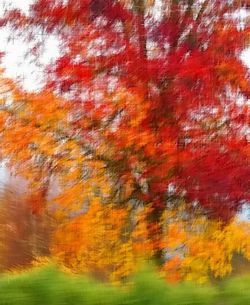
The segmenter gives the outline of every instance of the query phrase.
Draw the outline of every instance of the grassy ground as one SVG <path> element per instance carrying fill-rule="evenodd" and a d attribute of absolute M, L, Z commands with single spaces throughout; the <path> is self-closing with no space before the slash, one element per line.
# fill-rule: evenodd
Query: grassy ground
<path fill-rule="evenodd" d="M 250 305 L 250 276 L 235 278 L 222 282 L 219 287 L 205 286 L 199 286 L 194 284 L 188 283 L 172 286 L 167 285 L 163 279 L 151 270 L 145 270 L 134 276 L 133 284 L 122 287 L 113 287 L 107 284 L 100 283 L 81 276 L 75 276 L 63 273 L 53 266 L 38 268 L 18 274 L 4 275 L 0 278 L 0 305 L 90 305 L 193 305 Z"/>

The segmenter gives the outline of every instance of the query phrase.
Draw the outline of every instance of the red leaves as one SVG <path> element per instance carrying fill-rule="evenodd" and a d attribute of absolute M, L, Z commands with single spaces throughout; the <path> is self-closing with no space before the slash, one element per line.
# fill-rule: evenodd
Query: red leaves
<path fill-rule="evenodd" d="M 101 15 L 101 14 L 105 14 L 108 9 L 112 6 L 112 0 L 106 0 L 108 1 L 102 0 L 91 0 L 90 5 L 90 10 L 92 14 L 93 17 L 95 18 Z"/>
<path fill-rule="evenodd" d="M 84 64 L 74 64 L 76 65 L 72 65 L 70 68 L 74 74 L 77 80 L 82 81 L 91 79 L 93 75 L 92 70 L 91 68 Z"/>
<path fill-rule="evenodd" d="M 66 1 L 60 0 L 56 1 L 46 0 L 37 0 L 34 4 L 30 5 L 30 15 L 26 17 L 30 24 L 37 26 L 42 25 L 44 30 L 49 34 L 54 32 L 58 30 L 58 25 L 61 25 L 60 31 L 67 25 L 73 25 L 77 22 L 85 23 L 88 17 L 88 8 L 90 0 L 68 0 L 64 3 Z M 11 20 L 11 18 L 8 19 Z"/>
<path fill-rule="evenodd" d="M 83 106 L 84 110 L 88 112 L 94 110 L 95 109 L 95 105 L 94 101 L 85 101 Z"/>
<path fill-rule="evenodd" d="M 80 64 L 82 63 L 76 64 L 72 63 L 70 58 L 66 55 L 65 56 L 61 58 L 57 61 L 57 65 L 55 71 L 56 75 L 60 77 L 65 76 L 69 77 L 71 75 L 75 80 L 76 81 L 82 81 L 86 80 L 91 79 L 92 75 L 92 69 L 86 64 Z"/>
<path fill-rule="evenodd" d="M 55 72 L 58 74 L 66 68 L 71 64 L 71 58 L 69 56 L 65 55 L 62 57 L 61 57 L 57 60 Z"/>
<path fill-rule="evenodd" d="M 29 23 L 29 19 L 18 9 L 12 9 L 5 14 L 4 17 L 0 18 L 0 27 L 3 27 L 11 24 L 14 29 L 20 29 L 22 28 Z"/>
<path fill-rule="evenodd" d="M 92 68 L 91 70 L 90 66 L 84 63 L 72 63 L 71 58 L 67 55 L 62 56 L 64 57 L 59 58 L 54 69 L 50 69 L 53 74 L 54 72 L 56 79 L 57 80 L 51 81 L 50 80 L 49 86 L 55 87 L 53 89 L 57 88 L 59 87 L 61 92 L 67 92 L 71 90 L 72 86 L 76 84 L 76 83 L 81 84 L 85 82 L 89 82 L 92 79 L 93 75 Z"/>
<path fill-rule="evenodd" d="M 219 147 L 211 146 L 201 153 L 194 153 L 189 155 L 190 159 L 187 163 L 182 164 L 182 171 L 180 177 L 180 183 L 187 192 L 186 196 L 189 201 L 198 200 L 200 204 L 212 214 L 210 215 L 218 217 L 224 220 L 230 218 L 240 206 L 241 202 L 250 198 L 249 185 L 250 169 L 248 161 L 243 159 L 239 152 L 234 150 L 222 151 Z"/>
<path fill-rule="evenodd" d="M 174 21 L 173 19 L 171 20 L 167 19 L 166 21 L 165 18 L 155 30 L 153 38 L 156 39 L 154 38 L 158 37 L 157 39 L 159 42 L 160 43 L 168 42 L 170 45 L 171 46 L 176 43 L 180 34 L 180 19 L 179 21 L 177 17 Z"/>
<path fill-rule="evenodd" d="M 90 8 L 93 18 L 95 18 L 102 15 L 106 17 L 109 21 L 109 22 L 113 22 L 119 20 L 123 22 L 125 22 L 131 20 L 133 16 L 133 14 L 126 9 L 122 4 L 117 2 L 113 0 L 91 0 Z"/>

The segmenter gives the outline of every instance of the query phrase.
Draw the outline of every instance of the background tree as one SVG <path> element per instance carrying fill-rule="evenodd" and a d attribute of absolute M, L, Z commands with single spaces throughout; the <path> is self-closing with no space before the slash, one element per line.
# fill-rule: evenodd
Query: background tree
<path fill-rule="evenodd" d="M 50 218 L 44 218 L 42 222 L 33 215 L 27 200 L 27 195 L 23 190 L 23 185 L 17 180 L 11 180 L 1 186 L 0 212 L 0 242 L 1 246 L 0 251 L 0 271 L 3 272 L 17 269 L 21 269 L 30 266 L 37 255 L 37 247 L 39 246 L 40 250 L 39 255 L 48 255 L 48 251 L 50 244 L 50 240 L 52 229 L 52 224 Z"/>

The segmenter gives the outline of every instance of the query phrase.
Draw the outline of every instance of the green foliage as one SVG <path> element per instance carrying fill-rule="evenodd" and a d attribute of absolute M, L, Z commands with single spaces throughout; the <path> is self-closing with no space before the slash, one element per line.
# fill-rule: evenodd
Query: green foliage
<path fill-rule="evenodd" d="M 46 304 L 55 305 L 142 305 L 202 305 L 246 305 L 250 304 L 250 290 L 248 289 L 250 281 L 250 277 L 243 277 L 235 278 L 225 281 L 219 287 L 205 286 L 201 286 L 190 283 L 185 283 L 174 285 L 168 285 L 159 273 L 155 272 L 152 267 L 145 268 L 135 275 L 132 279 L 131 284 L 121 287 L 116 287 L 92 280 L 86 277 L 66 274 L 59 271 L 54 265 L 41 268 L 34 268 L 33 270 L 17 274 L 4 274 L 0 280 L 0 305 L 42 305 Z"/>
<path fill-rule="evenodd" d="M 116 300 L 118 295 L 114 287 L 95 282 L 84 277 L 72 276 L 59 272 L 53 265 L 45 268 L 37 268 L 31 271 L 18 275 L 11 275 L 3 276 L 0 282 L 0 305 L 7 305 L 18 304 L 37 305 L 51 304 L 56 305 L 74 305 L 81 304 L 104 305 L 114 305 L 118 303 Z"/>
<path fill-rule="evenodd" d="M 220 298 L 224 300 L 226 305 L 241 305 L 250 304 L 250 276 L 248 275 L 243 275 L 245 276 L 240 276 L 224 281 L 222 286 Z"/>
<path fill-rule="evenodd" d="M 161 277 L 159 273 L 154 271 L 151 266 L 148 266 L 135 276 L 133 280 L 134 286 L 130 294 L 131 298 L 131 303 L 135 304 L 164 305 L 206 305 L 215 304 L 217 296 L 217 293 L 215 288 L 207 286 L 198 286 L 194 284 L 190 283 L 183 283 L 176 285 L 168 285 L 163 277 Z"/>

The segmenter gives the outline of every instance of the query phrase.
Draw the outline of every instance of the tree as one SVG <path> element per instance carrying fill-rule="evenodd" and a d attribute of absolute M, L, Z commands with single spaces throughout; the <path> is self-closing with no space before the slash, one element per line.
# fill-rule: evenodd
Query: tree
<path fill-rule="evenodd" d="M 53 65 L 49 66 L 47 88 L 65 99 L 71 119 L 70 126 L 64 127 L 68 130 L 67 139 L 76 145 L 81 155 L 88 156 L 100 165 L 108 182 L 111 202 L 121 205 L 141 202 L 145 205 L 153 204 L 149 218 L 150 225 L 159 225 L 151 237 L 159 241 L 155 246 L 155 251 L 161 250 L 162 226 L 158 224 L 168 204 L 180 202 L 174 198 L 183 198 L 190 209 L 194 211 L 196 202 L 212 218 L 228 221 L 249 198 L 248 178 L 250 174 L 249 159 L 249 141 L 246 127 L 249 123 L 249 84 L 247 71 L 239 57 L 249 38 L 249 28 L 247 23 L 240 24 L 234 13 L 241 7 L 248 8 L 248 4 L 242 1 L 198 0 L 161 1 L 161 7 L 157 9 L 155 1 L 133 0 L 129 1 L 99 0 L 56 1 L 38 0 L 31 7 L 30 14 L 25 16 L 16 10 L 8 12 L 2 20 L 2 25 L 9 24 L 23 33 L 27 33 L 30 40 L 36 43 L 37 31 L 50 35 L 56 35 L 61 43 L 60 57 Z M 79 178 L 79 184 L 85 183 L 83 178 Z M 94 173 L 98 169 L 92 167 Z M 45 106 L 51 105 L 51 100 Z"/>
<path fill-rule="evenodd" d="M 42 222 L 33 214 L 27 201 L 27 194 L 22 191 L 20 185 L 20 181 L 16 180 L 11 180 L 5 183 L 1 188 L 0 203 L 0 246 L 0 271 L 3 272 L 27 267 L 31 265 L 33 260 L 37 258 L 37 244 L 41 248 L 40 255 L 48 255 L 47 251 L 50 245 L 50 240 L 52 229 L 52 225 L 51 221 L 48 217 L 44 218 Z"/>
<path fill-rule="evenodd" d="M 67 119 L 71 109 L 63 106 L 63 101 L 46 92 L 35 94 L 28 94 L 20 91 L 9 80 L 2 78 L 2 94 L 8 91 L 8 98 L 3 96 L 1 113 L 2 121 L 2 130 L 1 135 L 2 147 L 1 151 L 3 156 L 8 156 L 11 168 L 26 178 L 33 192 L 14 209 L 14 216 L 9 215 L 12 200 L 7 200 L 1 214 L 5 229 L 2 233 L 4 247 L 1 252 L 3 264 L 8 267 L 25 262 L 15 262 L 9 252 L 15 254 L 13 247 L 17 248 L 19 240 L 25 253 L 30 252 L 30 256 L 24 256 L 29 262 L 37 256 L 44 254 L 44 228 L 47 212 L 57 220 L 52 243 L 47 245 L 47 250 L 50 245 L 51 254 L 73 271 L 82 272 L 90 272 L 100 278 L 117 281 L 127 277 L 136 267 L 139 259 L 151 257 L 157 249 L 163 249 L 167 254 L 163 269 L 167 274 L 167 279 L 173 281 L 184 279 L 207 281 L 209 273 L 217 277 L 224 276 L 231 271 L 233 253 L 241 253 L 249 260 L 249 226 L 232 221 L 226 225 L 216 220 L 210 220 L 198 204 L 195 211 L 184 202 L 177 203 L 178 198 L 169 200 L 167 208 L 158 223 L 147 224 L 153 209 L 153 205 L 139 205 L 136 210 L 131 203 L 128 207 L 120 208 L 109 202 L 113 187 L 105 168 L 105 161 L 88 158 L 88 150 L 84 153 L 80 151 L 81 145 L 66 134 L 71 130 L 70 120 Z M 23 232 L 17 242 L 9 245 L 6 230 L 14 225 L 21 228 L 21 214 L 25 217 L 23 224 L 30 234 L 26 242 Z M 49 191 L 48 177 L 60 180 L 61 194 L 45 209 L 48 200 L 44 197 Z M 127 185 L 125 196 L 129 196 L 134 187 Z M 49 162 L 54 174 L 48 173 L 45 161 Z M 44 102 L 49 101 L 48 108 L 42 107 Z M 11 240 L 18 240 L 13 232 Z M 157 234 L 162 227 L 162 235 Z M 38 162 L 42 156 L 43 163 Z M 7 264 L 6 258 L 12 261 Z M 46 189 L 45 193 L 38 191 Z"/>

